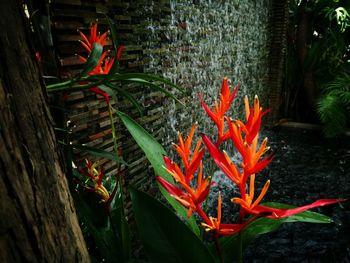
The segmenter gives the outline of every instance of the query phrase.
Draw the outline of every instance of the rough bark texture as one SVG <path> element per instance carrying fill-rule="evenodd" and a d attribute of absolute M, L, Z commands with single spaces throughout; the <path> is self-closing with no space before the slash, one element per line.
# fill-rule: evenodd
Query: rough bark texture
<path fill-rule="evenodd" d="M 66 179 L 60 166 L 52 121 L 46 102 L 44 87 L 40 81 L 40 75 L 34 57 L 34 52 L 30 49 L 28 32 L 26 28 L 26 21 L 22 11 L 20 1 L 9 1 L 1 0 L 0 5 L 0 27 L 2 31 L 0 35 L 0 154 L 0 194 L 0 252 L 1 262 L 89 262 L 89 258 L 85 244 L 77 219 L 75 210 Z"/>

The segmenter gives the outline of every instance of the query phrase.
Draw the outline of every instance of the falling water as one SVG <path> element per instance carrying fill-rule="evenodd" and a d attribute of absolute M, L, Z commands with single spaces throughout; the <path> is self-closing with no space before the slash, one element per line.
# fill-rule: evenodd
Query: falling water
<path fill-rule="evenodd" d="M 193 4 L 193 1 L 171 1 L 171 20 L 169 25 L 163 33 L 169 41 L 167 44 L 162 44 L 161 48 L 165 48 L 169 51 L 161 61 L 156 61 L 156 64 L 166 65 L 163 69 L 163 75 L 184 88 L 189 92 L 189 96 L 182 99 L 186 107 L 181 107 L 173 101 L 168 100 L 166 104 L 168 122 L 165 127 L 166 135 L 163 143 L 167 145 L 176 138 L 176 131 L 187 132 L 193 123 L 198 122 L 200 132 L 209 133 L 213 132 L 213 125 L 202 109 L 198 99 L 198 93 L 202 94 L 207 104 L 212 106 L 218 95 L 222 80 L 226 75 L 231 81 L 231 88 L 240 83 L 241 87 L 231 112 L 231 117 L 236 117 L 242 113 L 242 99 L 245 94 L 252 96 L 256 94 L 262 94 L 264 89 L 264 79 L 268 73 L 267 60 L 267 22 L 269 0 L 256 3 L 247 3 L 250 1 L 198 1 L 198 4 Z"/>

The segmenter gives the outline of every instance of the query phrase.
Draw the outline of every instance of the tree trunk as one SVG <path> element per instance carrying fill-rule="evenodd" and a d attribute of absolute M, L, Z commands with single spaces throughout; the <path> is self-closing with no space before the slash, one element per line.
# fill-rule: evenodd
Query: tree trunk
<path fill-rule="evenodd" d="M 303 1 L 300 5 L 299 9 L 300 11 L 300 19 L 298 24 L 297 39 L 297 49 L 300 66 L 302 70 L 303 76 L 303 88 L 299 95 L 299 103 L 300 103 L 298 111 L 299 118 L 303 121 L 313 122 L 316 118 L 315 114 L 316 98 L 316 86 L 314 78 L 314 73 L 312 68 L 305 68 L 305 60 L 307 53 L 309 49 L 308 45 L 310 37 L 312 33 L 312 10 L 306 8 L 307 1 Z"/>
<path fill-rule="evenodd" d="M 77 219 L 75 210 L 66 179 L 62 171 L 57 152 L 57 145 L 53 128 L 53 122 L 46 103 L 45 88 L 41 80 L 37 64 L 35 60 L 34 51 L 30 49 L 30 37 L 27 22 L 23 13 L 21 1 L 12 0 L 8 1 L 2 0 L 0 4 L 0 61 L 0 154 L 1 158 L 0 165 L 0 254 L 1 262 L 90 262 L 85 243 Z"/>

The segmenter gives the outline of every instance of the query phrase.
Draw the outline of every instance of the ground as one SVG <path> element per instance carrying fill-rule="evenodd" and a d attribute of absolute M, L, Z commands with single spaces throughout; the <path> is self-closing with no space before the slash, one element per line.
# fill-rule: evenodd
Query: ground
<path fill-rule="evenodd" d="M 299 205 L 310 203 L 321 198 L 350 198 L 350 136 L 333 139 L 325 139 L 319 131 L 278 127 L 272 130 L 266 130 L 263 134 L 269 137 L 271 148 L 278 149 L 275 159 L 261 176 L 263 182 L 270 178 L 271 184 L 268 194 L 264 200 Z M 261 236 L 250 245 L 245 254 L 245 262 L 263 263 L 284 262 L 350 262 L 350 201 L 340 204 L 314 210 L 330 216 L 335 222 L 331 224 L 317 224 L 299 223 L 285 224 L 276 232 Z"/>

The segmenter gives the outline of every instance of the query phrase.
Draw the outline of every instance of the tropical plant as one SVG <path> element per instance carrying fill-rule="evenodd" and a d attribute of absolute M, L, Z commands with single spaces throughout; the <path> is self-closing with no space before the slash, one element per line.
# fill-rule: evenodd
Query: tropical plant
<path fill-rule="evenodd" d="M 275 152 L 267 154 L 271 148 L 267 145 L 267 138 L 259 141 L 259 132 L 262 118 L 268 111 L 261 108 L 258 97 L 254 97 L 254 103 L 250 107 L 247 96 L 245 100 L 246 121 L 230 119 L 226 114 L 232 102 L 237 89 L 230 91 L 227 77 L 223 81 L 219 100 L 212 109 L 205 104 L 204 100 L 200 97 L 204 109 L 217 127 L 218 133 L 214 138 L 202 133 L 193 150 L 192 145 L 197 125 L 193 125 L 190 132 L 185 139 L 179 132 L 178 139 L 178 144 L 174 144 L 174 149 L 179 156 L 182 164 L 176 162 L 164 155 L 164 151 L 158 143 L 148 135 L 146 131 L 125 115 L 121 114 L 120 117 L 134 138 L 146 154 L 155 170 L 156 178 L 163 194 L 175 211 L 188 225 L 184 223 L 166 208 L 153 198 L 135 189 L 131 190 L 131 195 L 137 226 L 151 262 L 231 262 L 235 259 L 240 263 L 243 259 L 243 250 L 254 238 L 261 234 L 270 232 L 278 228 L 282 223 L 293 222 L 330 223 L 331 219 L 323 215 L 307 211 L 312 208 L 341 202 L 345 199 L 321 199 L 305 206 L 297 207 L 279 203 L 261 203 L 270 185 L 270 180 L 266 181 L 259 195 L 255 196 L 255 176 L 273 160 Z M 222 198 L 219 191 L 218 198 L 217 217 L 209 216 L 204 203 L 210 192 L 212 175 L 203 170 L 204 154 L 206 150 L 215 163 L 240 191 L 240 197 L 233 197 L 230 201 L 241 209 L 236 223 L 222 223 Z M 231 142 L 243 160 L 238 164 L 233 163 L 228 152 L 222 149 L 224 141 Z M 194 217 L 193 212 L 198 215 L 198 220 L 202 230 L 193 224 Z M 208 239 L 206 233 L 211 234 Z M 203 141 L 205 148 L 201 147 Z"/>
<path fill-rule="evenodd" d="M 86 58 L 79 55 L 79 59 L 84 63 L 82 71 L 71 79 L 66 81 L 47 85 L 48 93 L 67 92 L 82 90 L 87 90 L 102 96 L 107 106 L 110 121 L 113 144 L 113 152 L 110 152 L 80 144 L 72 144 L 67 127 L 57 129 L 66 133 L 62 142 L 65 148 L 65 155 L 68 168 L 68 173 L 72 175 L 71 182 L 74 188 L 73 194 L 75 198 L 77 209 L 90 250 L 92 259 L 97 260 L 105 260 L 109 262 L 129 262 L 131 258 L 131 237 L 124 204 L 125 200 L 124 196 L 125 190 L 123 186 L 124 166 L 128 164 L 123 160 L 118 144 L 114 117 L 118 111 L 112 106 L 111 99 L 117 101 L 116 96 L 124 96 L 143 115 L 143 107 L 132 95 L 119 85 L 125 83 L 134 83 L 146 86 L 154 90 L 159 91 L 181 103 L 174 95 L 163 87 L 164 84 L 183 92 L 183 90 L 166 79 L 155 75 L 139 73 L 118 73 L 119 60 L 122 54 L 123 46 L 118 46 L 115 25 L 111 19 L 105 17 L 111 29 L 102 34 L 98 33 L 98 23 L 92 23 L 89 36 L 79 31 L 81 38 L 80 43 L 90 56 Z M 85 167 L 75 168 L 74 151 L 86 153 L 91 156 L 100 157 L 116 162 L 117 166 L 116 172 L 111 175 L 106 175 L 101 164 L 92 162 L 90 158 L 86 159 Z M 105 49 L 109 37 L 111 37 L 114 49 L 115 56 Z M 100 215 L 96 218 L 95 213 Z"/>
<path fill-rule="evenodd" d="M 350 47 L 349 30 L 350 22 L 348 13 L 350 6 L 348 1 L 332 1 L 328 0 L 310 1 L 304 0 L 302 1 L 291 1 L 290 8 L 290 22 L 284 84 L 284 101 L 285 108 L 284 113 L 285 117 L 290 117 L 300 121 L 309 121 L 314 122 L 318 121 L 313 112 L 317 113 L 319 121 L 321 121 L 325 135 L 330 137 L 339 135 L 343 133 L 349 124 L 348 104 L 346 99 L 349 85 L 345 83 L 350 68 L 349 59 L 349 45 Z"/>

